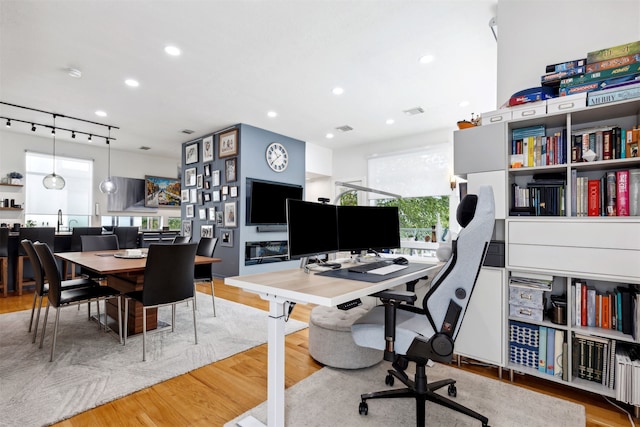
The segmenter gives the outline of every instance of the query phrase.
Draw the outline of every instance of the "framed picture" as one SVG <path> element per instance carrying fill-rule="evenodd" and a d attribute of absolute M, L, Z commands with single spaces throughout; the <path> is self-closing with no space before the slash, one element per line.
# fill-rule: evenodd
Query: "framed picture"
<path fill-rule="evenodd" d="M 211 193 L 207 192 L 203 192 L 203 201 L 204 203 L 211 202 Z"/>
<path fill-rule="evenodd" d="M 211 185 L 210 181 L 204 181 L 203 186 L 203 187 L 205 190 L 209 190 L 211 186 Z"/>
<path fill-rule="evenodd" d="M 225 202 L 224 205 L 224 227 L 236 227 L 237 223 L 236 218 L 237 220 L 236 211 L 236 202 Z"/>
<path fill-rule="evenodd" d="M 223 133 L 219 134 L 218 153 L 218 157 L 223 158 L 238 155 L 238 129 L 234 129 Z"/>
<path fill-rule="evenodd" d="M 220 233 L 220 245 L 226 247 L 233 247 L 233 230 L 221 230 Z"/>
<path fill-rule="evenodd" d="M 217 226 L 221 227 L 223 224 L 223 212 L 221 211 L 216 211 L 215 213 L 216 217 L 215 215 L 216 226 Z"/>
<path fill-rule="evenodd" d="M 225 186 L 227 185 L 223 186 L 222 187 L 222 195 L 228 195 L 229 193 L 229 186 Z"/>
<path fill-rule="evenodd" d="M 214 143 L 213 136 L 210 136 L 203 139 L 203 145 L 202 149 L 203 153 L 202 160 L 203 162 L 212 161 L 214 160 Z"/>
<path fill-rule="evenodd" d="M 237 179 L 236 169 L 237 163 L 237 158 L 233 158 L 231 159 L 227 159 L 225 162 L 225 176 L 226 182 L 235 182 Z"/>
<path fill-rule="evenodd" d="M 212 207 L 208 208 L 208 219 L 211 221 L 215 221 L 216 219 L 216 212 L 215 207 Z"/>
<path fill-rule="evenodd" d="M 196 180 L 196 188 L 198 189 L 202 189 L 203 187 L 203 176 L 202 174 L 198 174 Z"/>
<path fill-rule="evenodd" d="M 230 197 L 234 197 L 234 198 L 238 197 L 238 187 L 236 186 L 231 186 L 230 189 Z"/>
<path fill-rule="evenodd" d="M 205 164 L 204 167 L 204 176 L 211 176 L 211 164 Z"/>
<path fill-rule="evenodd" d="M 212 201 L 215 202 L 220 202 L 221 198 L 220 191 L 218 190 L 214 190 L 212 193 Z"/>
<path fill-rule="evenodd" d="M 208 238 L 213 238 L 213 234 L 214 230 L 213 229 L 213 225 L 202 225 L 201 228 L 201 237 Z"/>
<path fill-rule="evenodd" d="M 185 177 L 184 175 L 185 186 L 192 186 L 196 185 L 196 168 L 189 168 L 185 169 Z"/>
<path fill-rule="evenodd" d="M 185 146 L 185 164 L 190 164 L 197 163 L 198 161 L 198 143 L 194 143 L 189 145 Z"/>
<path fill-rule="evenodd" d="M 200 208 L 198 211 L 199 215 L 199 219 L 202 220 L 206 220 L 206 209 L 204 208 Z"/>
<path fill-rule="evenodd" d="M 187 202 L 187 204 L 190 200 L 190 194 L 189 196 L 190 190 L 188 189 L 182 189 L 181 192 L 181 202 Z"/>
<path fill-rule="evenodd" d="M 147 175 L 145 178 L 145 206 L 154 208 L 165 207 L 179 207 L 181 203 L 181 191 L 179 178 L 167 178 Z"/>
<path fill-rule="evenodd" d="M 197 201 L 197 189 L 193 188 L 195 189 L 190 189 L 190 203 L 196 203 Z"/>
<path fill-rule="evenodd" d="M 220 170 L 216 170 L 212 172 L 212 186 L 219 186 L 220 184 Z"/>
<path fill-rule="evenodd" d="M 192 234 L 192 221 L 188 220 L 183 220 L 182 223 L 182 229 L 181 234 L 184 236 L 191 236 Z"/>
<path fill-rule="evenodd" d="M 194 205 L 190 204 L 188 205 L 186 205 L 186 217 L 189 218 L 193 218 L 194 216 Z"/>

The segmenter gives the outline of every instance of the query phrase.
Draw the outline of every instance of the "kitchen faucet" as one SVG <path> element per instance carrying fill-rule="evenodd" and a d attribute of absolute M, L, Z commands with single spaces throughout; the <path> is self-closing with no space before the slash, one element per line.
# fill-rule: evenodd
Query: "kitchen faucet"
<path fill-rule="evenodd" d="M 62 210 L 60 209 L 58 209 L 58 214 L 57 212 L 58 217 L 57 224 L 57 231 L 60 232 L 60 227 L 61 227 L 63 223 Z"/>

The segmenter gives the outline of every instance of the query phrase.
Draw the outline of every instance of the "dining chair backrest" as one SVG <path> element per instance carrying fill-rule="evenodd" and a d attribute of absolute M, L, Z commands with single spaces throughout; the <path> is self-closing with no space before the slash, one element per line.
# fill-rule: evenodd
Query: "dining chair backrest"
<path fill-rule="evenodd" d="M 142 297 L 143 305 L 150 306 L 184 300 L 194 296 L 194 266 L 197 247 L 196 243 L 172 244 L 171 245 L 151 244 L 148 251 L 145 270 Z"/>
<path fill-rule="evenodd" d="M 84 251 L 115 250 L 120 249 L 119 244 L 119 238 L 115 235 L 112 234 L 108 235 L 81 235 L 81 250 Z"/>
<path fill-rule="evenodd" d="M 191 236 L 181 236 L 179 235 L 175 237 L 173 241 L 174 244 L 181 243 L 189 243 L 191 239 Z"/>
<path fill-rule="evenodd" d="M 139 227 L 135 226 L 116 226 L 113 230 L 113 234 L 117 236 L 119 244 L 119 249 L 132 249 L 138 247 Z"/>
<path fill-rule="evenodd" d="M 75 252 L 82 251 L 81 236 L 88 235 L 102 235 L 102 227 L 74 227 L 72 231 L 71 240 L 71 244 L 70 251 Z"/>
<path fill-rule="evenodd" d="M 0 227 L 0 257 L 8 257 L 8 250 L 9 232 L 9 228 L 7 227 Z"/>
<path fill-rule="evenodd" d="M 218 238 L 202 237 L 198 243 L 198 248 L 196 254 L 202 256 L 209 257 L 213 257 L 214 252 L 217 245 Z M 213 275 L 212 270 L 213 264 L 203 264 L 199 265 L 194 265 L 194 279 L 212 279 Z"/>
<path fill-rule="evenodd" d="M 33 245 L 36 253 L 42 265 L 46 279 L 49 285 L 48 299 L 50 304 L 55 307 L 59 307 L 61 295 L 61 274 L 53 254 L 50 248 L 46 243 L 36 242 Z"/>
<path fill-rule="evenodd" d="M 40 260 L 34 248 L 34 245 L 32 241 L 25 239 L 20 242 L 23 249 L 29 258 L 32 266 L 34 276 L 35 286 L 36 287 L 35 291 L 37 295 L 43 295 L 45 282 L 44 277 L 44 273 L 42 265 Z"/>
<path fill-rule="evenodd" d="M 19 229 L 19 242 L 26 239 L 35 242 L 39 242 L 47 244 L 50 248 L 54 248 L 55 231 L 55 227 L 23 227 Z M 27 252 L 24 252 L 24 248 L 19 244 L 18 252 L 19 256 L 27 256 Z"/>

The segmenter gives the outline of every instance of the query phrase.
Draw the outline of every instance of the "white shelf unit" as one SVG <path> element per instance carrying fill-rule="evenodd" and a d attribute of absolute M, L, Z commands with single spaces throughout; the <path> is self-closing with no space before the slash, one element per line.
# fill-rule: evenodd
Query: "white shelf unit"
<path fill-rule="evenodd" d="M 592 179 L 598 179 L 608 171 L 640 168 L 640 158 L 631 158 L 571 163 L 572 131 L 608 125 L 616 125 L 629 129 L 640 124 L 640 100 L 632 100 L 593 107 L 582 107 L 560 113 L 555 113 L 526 120 L 515 120 L 506 124 L 505 144 L 509 155 L 512 140 L 511 135 L 514 129 L 545 124 L 547 136 L 565 130 L 568 141 L 565 156 L 567 164 L 532 167 L 510 168 L 507 159 L 506 166 L 508 207 L 512 206 L 510 187 L 514 184 L 525 185 L 533 180 L 534 174 L 552 173 L 565 179 L 565 215 L 553 216 L 509 216 L 508 210 L 506 222 L 506 279 L 519 272 L 540 273 L 554 276 L 553 290 L 544 294 L 568 295 L 566 323 L 561 325 L 550 322 L 546 316 L 541 323 L 510 316 L 504 329 L 508 332 L 510 320 L 534 325 L 551 327 L 565 332 L 568 355 L 568 379 L 566 380 L 509 361 L 509 336 L 505 333 L 504 344 L 506 365 L 508 369 L 615 398 L 616 390 L 589 380 L 581 379 L 574 375 L 572 338 L 575 333 L 603 338 L 614 339 L 619 343 L 640 343 L 630 335 L 617 331 L 595 327 L 583 327 L 575 322 L 575 295 L 571 292 L 574 279 L 586 280 L 588 284 L 603 292 L 631 284 L 640 284 L 640 216 L 574 216 L 571 207 L 572 192 L 571 179 L 572 171 Z"/>

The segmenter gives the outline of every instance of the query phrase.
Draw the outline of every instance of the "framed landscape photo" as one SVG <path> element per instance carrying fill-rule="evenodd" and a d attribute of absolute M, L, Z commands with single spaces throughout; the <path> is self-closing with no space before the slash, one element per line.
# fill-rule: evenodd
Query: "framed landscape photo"
<path fill-rule="evenodd" d="M 152 176 L 147 175 L 145 178 L 145 206 L 157 208 L 162 207 L 180 207 L 182 197 L 179 178 L 171 178 Z"/>
<path fill-rule="evenodd" d="M 235 182 L 237 179 L 236 169 L 237 163 L 237 158 L 233 158 L 231 159 L 227 159 L 225 162 L 225 176 L 226 182 Z"/>
<path fill-rule="evenodd" d="M 235 129 L 219 134 L 218 153 L 218 158 L 222 158 L 234 156 L 238 154 L 238 129 Z"/>
<path fill-rule="evenodd" d="M 184 175 L 185 186 L 195 186 L 196 184 L 196 168 L 189 168 L 185 169 L 185 177 Z"/>
<path fill-rule="evenodd" d="M 198 161 L 198 143 L 194 143 L 189 145 L 185 146 L 185 164 L 190 164 L 197 163 Z"/>
<path fill-rule="evenodd" d="M 203 156 L 202 161 L 205 162 L 214 160 L 214 143 L 213 136 L 210 136 L 203 139 L 203 148 L 202 146 Z"/>
<path fill-rule="evenodd" d="M 233 247 L 233 230 L 221 230 L 220 233 L 220 245 L 226 247 Z"/>
<path fill-rule="evenodd" d="M 224 202 L 224 227 L 237 227 L 236 202 Z"/>

